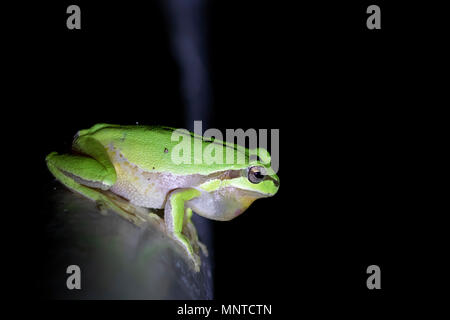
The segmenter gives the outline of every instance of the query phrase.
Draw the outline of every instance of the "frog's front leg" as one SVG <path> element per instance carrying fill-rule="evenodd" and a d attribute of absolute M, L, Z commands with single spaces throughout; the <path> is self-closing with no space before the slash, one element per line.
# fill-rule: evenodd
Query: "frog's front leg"
<path fill-rule="evenodd" d="M 169 195 L 166 202 L 165 209 L 164 218 L 166 226 L 168 232 L 176 241 L 182 245 L 189 257 L 193 260 L 196 270 L 198 271 L 200 267 L 200 258 L 194 251 L 189 241 L 182 233 L 184 222 L 185 210 L 186 202 L 200 195 L 201 192 L 192 188 L 187 188 L 183 189 L 177 189 L 172 191 Z M 188 215 L 193 211 L 188 211 Z"/>

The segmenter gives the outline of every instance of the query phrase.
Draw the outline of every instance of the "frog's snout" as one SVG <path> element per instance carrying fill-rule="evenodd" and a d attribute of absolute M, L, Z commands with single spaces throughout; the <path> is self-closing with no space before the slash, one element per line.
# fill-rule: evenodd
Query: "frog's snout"
<path fill-rule="evenodd" d="M 274 175 L 270 178 L 272 178 L 274 184 L 277 189 L 279 188 L 280 182 L 279 177 L 276 175 Z"/>
<path fill-rule="evenodd" d="M 271 189 L 270 196 L 271 196 L 275 195 L 277 192 L 279 188 L 280 182 L 280 180 L 278 176 L 274 174 L 275 175 L 266 176 L 266 180 L 270 181 L 271 184 L 272 182 L 272 187 L 269 188 Z"/>

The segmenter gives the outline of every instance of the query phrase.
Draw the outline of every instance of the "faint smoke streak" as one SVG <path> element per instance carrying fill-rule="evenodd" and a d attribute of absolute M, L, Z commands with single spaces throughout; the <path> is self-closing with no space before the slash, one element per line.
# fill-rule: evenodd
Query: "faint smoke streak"
<path fill-rule="evenodd" d="M 185 105 L 185 112 L 186 116 L 185 123 L 186 128 L 192 131 L 194 126 L 194 120 L 202 120 L 204 130 L 209 127 L 211 116 L 210 106 L 211 100 L 211 88 L 209 82 L 207 43 L 207 23 L 208 19 L 207 15 L 206 0 L 161 0 L 160 3 L 165 13 L 169 31 L 170 40 L 174 56 L 178 63 L 180 70 L 181 90 Z M 196 226 L 201 241 L 211 248 L 212 243 L 211 222 L 194 214 L 193 221 Z M 214 255 L 213 250 L 209 250 L 211 262 L 214 264 Z"/>
<path fill-rule="evenodd" d="M 178 63 L 180 69 L 181 91 L 184 99 L 186 110 L 186 125 L 188 129 L 193 130 L 193 120 L 203 120 L 204 128 L 209 125 L 210 117 L 210 109 L 211 91 L 209 81 L 207 50 L 207 9 L 205 0 L 162 0 L 160 2 L 167 17 L 171 44 L 174 56 Z"/>

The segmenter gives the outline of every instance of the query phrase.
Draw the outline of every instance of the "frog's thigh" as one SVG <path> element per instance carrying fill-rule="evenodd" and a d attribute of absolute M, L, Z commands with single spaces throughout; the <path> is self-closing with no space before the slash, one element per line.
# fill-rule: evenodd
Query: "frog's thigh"
<path fill-rule="evenodd" d="M 58 155 L 55 151 L 46 157 L 47 166 L 54 176 L 63 183 L 72 188 L 76 188 L 80 185 L 106 190 L 110 188 L 115 182 L 116 179 L 115 170 L 112 174 L 110 169 L 105 167 L 105 165 L 92 158 L 75 155 Z"/>
<path fill-rule="evenodd" d="M 165 223 L 168 231 L 176 240 L 182 244 L 189 254 L 193 256 L 194 254 L 192 247 L 189 242 L 183 234 L 182 236 L 183 223 L 185 212 L 185 202 L 186 202 L 200 195 L 200 191 L 192 188 L 188 188 L 186 189 L 177 189 L 171 192 L 168 197 L 165 207 Z"/>
<path fill-rule="evenodd" d="M 103 165 L 91 158 L 81 156 L 67 155 L 59 155 L 55 152 L 48 155 L 46 159 L 48 168 L 58 180 L 70 189 L 83 195 L 88 198 L 97 202 L 102 211 L 108 207 L 118 213 L 125 218 L 135 223 L 141 222 L 135 215 L 131 214 L 100 191 L 98 188 L 107 189 L 111 186 L 111 181 L 115 181 L 116 177 L 108 174 Z"/>
<path fill-rule="evenodd" d="M 78 172 L 83 175 L 91 181 L 101 182 L 107 189 L 116 182 L 116 171 L 105 148 L 101 144 L 101 143 L 91 137 L 79 137 L 74 144 L 76 149 L 82 150 L 82 153 L 87 155 L 90 157 L 79 157 L 89 160 L 81 160 L 84 162 L 73 161 L 77 164 L 81 164 L 81 168 L 77 168 Z"/>

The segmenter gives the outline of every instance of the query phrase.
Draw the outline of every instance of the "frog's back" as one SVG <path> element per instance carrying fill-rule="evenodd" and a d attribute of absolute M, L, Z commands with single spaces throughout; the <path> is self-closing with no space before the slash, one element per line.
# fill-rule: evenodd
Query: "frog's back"
<path fill-rule="evenodd" d="M 174 130 L 174 128 L 159 126 L 145 126 L 131 125 L 127 126 L 104 124 L 98 124 L 89 129 L 80 131 L 78 135 L 88 134 L 98 140 L 104 145 L 112 144 L 125 150 L 125 146 L 139 146 L 140 149 L 145 145 L 146 150 L 157 151 L 161 146 L 165 146 L 177 143 L 171 141 L 171 136 Z"/>
<path fill-rule="evenodd" d="M 212 142 L 203 140 L 202 137 L 197 136 L 187 131 L 178 131 L 179 138 L 172 142 L 172 135 L 176 128 L 160 126 L 144 126 L 134 125 L 128 126 L 104 124 L 97 124 L 89 129 L 79 131 L 78 136 L 83 136 L 88 135 L 99 141 L 103 146 L 111 151 L 120 153 L 124 157 L 131 163 L 140 165 L 139 167 L 149 172 L 169 172 L 182 175 L 198 173 L 200 171 L 204 174 L 212 173 L 222 166 L 223 170 L 232 169 L 240 169 L 246 166 L 246 163 L 240 164 L 215 164 L 212 166 L 205 163 L 198 163 L 193 159 L 203 155 L 194 153 L 194 140 L 199 138 L 203 146 L 203 150 Z M 182 165 L 174 163 L 171 158 L 172 151 L 174 147 L 180 144 L 182 135 L 184 139 L 190 139 L 191 145 L 191 164 L 196 164 L 191 166 Z M 248 149 L 242 148 L 237 148 L 214 141 L 213 143 L 217 143 L 224 148 L 223 152 L 224 156 L 226 152 L 225 148 L 232 148 L 234 153 L 244 153 Z"/>

